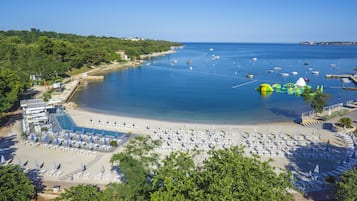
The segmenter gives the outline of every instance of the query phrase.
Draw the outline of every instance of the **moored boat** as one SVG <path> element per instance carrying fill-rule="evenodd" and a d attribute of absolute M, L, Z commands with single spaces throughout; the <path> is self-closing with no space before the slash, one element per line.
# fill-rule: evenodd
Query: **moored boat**
<path fill-rule="evenodd" d="M 254 74 L 250 73 L 249 73 L 245 76 L 248 78 L 252 79 L 256 76 Z"/>

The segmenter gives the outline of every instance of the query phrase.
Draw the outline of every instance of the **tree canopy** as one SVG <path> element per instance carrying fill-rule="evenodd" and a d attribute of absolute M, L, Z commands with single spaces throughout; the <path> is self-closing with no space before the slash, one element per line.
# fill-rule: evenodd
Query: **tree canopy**
<path fill-rule="evenodd" d="M 18 99 L 22 93 L 25 88 L 25 84 L 22 80 L 20 75 L 16 72 L 11 70 L 12 69 L 1 69 L 0 67 L 0 113 L 6 111 L 12 107 L 13 105 Z"/>
<path fill-rule="evenodd" d="M 75 186 L 68 188 L 70 189 L 65 189 L 65 192 L 55 199 L 57 201 L 65 201 L 69 200 L 74 201 L 82 201 L 87 200 L 96 201 L 100 201 L 101 199 L 101 192 L 100 192 L 98 187 L 91 185 L 81 185 L 83 184 Z"/>
<path fill-rule="evenodd" d="M 337 200 L 340 201 L 355 201 L 357 197 L 357 170 L 355 169 L 353 169 L 346 172 L 340 177 L 340 181 L 337 182 L 336 195 Z"/>
<path fill-rule="evenodd" d="M 269 164 L 269 162 L 262 162 L 256 157 L 247 157 L 243 155 L 243 149 L 237 147 L 233 147 L 229 149 L 209 151 L 210 157 L 204 161 L 203 166 L 196 166 L 194 165 L 192 156 L 184 153 L 174 153 L 165 159 L 162 167 L 158 168 L 153 177 L 153 189 L 151 193 L 151 200 L 276 200 L 293 200 L 293 197 L 288 193 L 288 189 L 291 188 L 291 184 L 289 174 L 283 173 L 277 175 Z"/>
<path fill-rule="evenodd" d="M 31 183 L 28 177 L 24 174 L 22 169 L 17 165 L 0 165 L 0 200 L 16 200 L 21 201 L 30 200 L 34 195 L 34 187 Z"/>
<path fill-rule="evenodd" d="M 270 166 L 269 161 L 262 162 L 256 156 L 250 157 L 244 156 L 243 148 L 233 147 L 229 149 L 217 150 L 213 150 L 208 153 L 210 156 L 199 165 L 194 162 L 197 153 L 188 153 L 176 152 L 172 153 L 161 160 L 152 151 L 159 143 L 147 137 L 136 137 L 136 138 L 127 145 L 123 152 L 113 155 L 111 161 L 119 166 L 121 172 L 125 178 L 123 183 L 110 183 L 100 195 L 100 200 L 153 200 L 157 201 L 176 200 L 194 200 L 198 201 L 209 200 L 265 200 L 280 201 L 293 200 L 292 195 L 288 191 L 292 186 L 290 179 L 290 174 L 283 171 L 279 174 L 275 173 L 274 169 Z"/>
<path fill-rule="evenodd" d="M 19 94 L 30 85 L 30 75 L 40 78 L 42 82 L 53 80 L 67 76 L 67 73 L 74 69 L 80 68 L 84 66 L 93 66 L 112 61 L 123 61 L 117 51 L 123 51 L 133 60 L 137 58 L 141 55 L 169 50 L 171 46 L 181 45 L 180 44 L 166 41 L 150 40 L 146 40 L 134 41 L 111 37 L 82 36 L 71 34 L 65 34 L 53 32 L 47 32 L 36 29 L 32 29 L 29 31 L 17 31 L 13 30 L 7 31 L 0 31 L 0 95 L 1 99 L 0 112 L 9 109 L 18 99 Z"/>
<path fill-rule="evenodd" d="M 316 112 L 321 113 L 326 105 L 327 100 L 328 98 L 327 94 L 322 93 L 320 90 L 314 90 L 307 88 L 306 88 L 303 94 L 304 99 L 306 103 L 310 104 L 310 105 Z"/>

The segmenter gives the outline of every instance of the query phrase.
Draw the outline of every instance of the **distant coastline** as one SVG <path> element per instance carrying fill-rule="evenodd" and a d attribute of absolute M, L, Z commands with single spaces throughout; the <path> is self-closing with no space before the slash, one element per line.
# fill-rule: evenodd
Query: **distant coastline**
<path fill-rule="evenodd" d="M 342 46 L 357 46 L 357 42 L 347 41 L 342 41 L 328 42 L 324 41 L 320 42 L 312 41 L 306 41 L 298 43 L 301 45 L 321 45 L 328 46 L 326 45 Z"/>

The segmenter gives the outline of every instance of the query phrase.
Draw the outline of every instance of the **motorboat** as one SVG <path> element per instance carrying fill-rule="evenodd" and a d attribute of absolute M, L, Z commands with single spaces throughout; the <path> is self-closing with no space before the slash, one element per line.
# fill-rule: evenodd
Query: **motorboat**
<path fill-rule="evenodd" d="M 297 75 L 299 73 L 295 71 L 294 71 L 290 73 L 293 75 Z"/>
<path fill-rule="evenodd" d="M 308 68 L 309 71 L 312 71 L 314 69 L 312 68 Z"/>
<path fill-rule="evenodd" d="M 282 69 L 283 68 L 276 66 L 278 67 L 274 67 L 274 71 L 275 69 L 277 71 Z"/>
<path fill-rule="evenodd" d="M 257 58 L 255 57 L 251 59 L 253 60 L 251 61 L 257 61 Z"/>
<path fill-rule="evenodd" d="M 280 73 L 281 76 L 285 77 L 289 76 L 289 73 Z"/>
<path fill-rule="evenodd" d="M 211 51 L 214 51 L 214 49 L 212 48 L 208 49 Z"/>
<path fill-rule="evenodd" d="M 189 68 L 191 71 L 193 69 L 191 65 Z"/>
<path fill-rule="evenodd" d="M 256 76 L 254 74 L 250 73 L 249 73 L 245 76 L 248 78 L 252 79 Z"/>
<path fill-rule="evenodd" d="M 191 65 L 192 64 L 192 60 L 190 58 L 187 62 L 188 65 Z"/>
<path fill-rule="evenodd" d="M 310 72 L 314 75 L 319 75 L 319 71 L 312 71 Z"/>
<path fill-rule="evenodd" d="M 270 69 L 265 72 L 269 73 L 273 73 L 275 71 L 272 69 Z"/>
<path fill-rule="evenodd" d="M 173 59 L 171 62 L 171 65 L 174 65 L 178 63 L 178 60 L 177 59 Z"/>
<path fill-rule="evenodd" d="M 351 83 L 351 80 L 348 78 L 341 78 L 341 81 L 344 83 Z"/>
<path fill-rule="evenodd" d="M 213 54 L 211 57 L 212 60 L 219 60 L 220 58 L 220 56 L 216 55 Z"/>

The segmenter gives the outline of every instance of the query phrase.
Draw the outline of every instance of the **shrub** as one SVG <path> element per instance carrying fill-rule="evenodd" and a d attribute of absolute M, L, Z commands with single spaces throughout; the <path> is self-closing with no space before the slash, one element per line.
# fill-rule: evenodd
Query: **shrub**
<path fill-rule="evenodd" d="M 325 181 L 329 183 L 335 183 L 336 179 L 334 176 L 327 176 L 326 178 L 325 176 Z"/>
<path fill-rule="evenodd" d="M 351 118 L 348 117 L 344 117 L 340 119 L 338 123 L 339 123 L 339 126 L 348 128 L 352 128 L 352 122 Z"/>
<path fill-rule="evenodd" d="M 118 145 L 118 142 L 114 140 L 113 140 L 109 142 L 109 145 L 115 147 L 119 146 Z"/>

